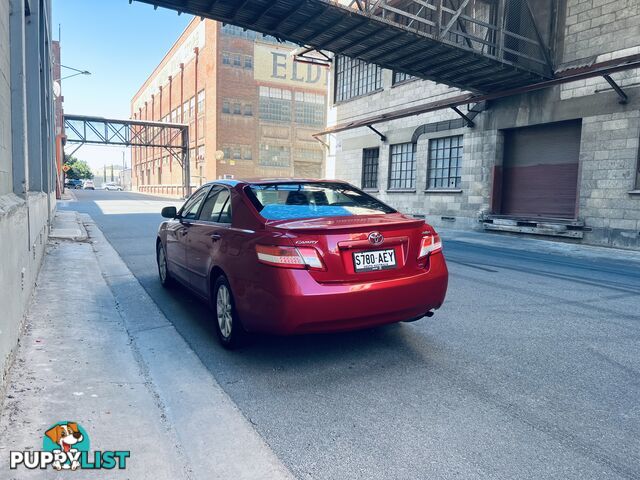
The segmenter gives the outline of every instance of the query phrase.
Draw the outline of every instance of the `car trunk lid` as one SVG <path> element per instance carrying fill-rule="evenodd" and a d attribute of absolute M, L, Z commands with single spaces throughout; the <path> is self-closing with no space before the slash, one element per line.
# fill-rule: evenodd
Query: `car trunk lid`
<path fill-rule="evenodd" d="M 312 247 L 318 250 L 326 267 L 325 271 L 311 270 L 311 274 L 319 283 L 356 283 L 395 278 L 412 273 L 419 269 L 417 258 L 423 231 L 430 231 L 423 220 L 409 217 L 398 213 L 393 214 L 311 218 L 313 219 L 269 221 L 266 225 L 268 229 L 282 233 L 297 247 Z"/>

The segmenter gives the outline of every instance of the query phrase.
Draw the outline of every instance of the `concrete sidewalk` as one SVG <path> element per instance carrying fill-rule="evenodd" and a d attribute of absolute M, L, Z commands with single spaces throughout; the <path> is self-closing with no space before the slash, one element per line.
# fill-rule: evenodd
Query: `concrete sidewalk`
<path fill-rule="evenodd" d="M 437 230 L 443 239 L 445 247 L 447 241 L 452 241 L 477 245 L 504 250 L 523 251 L 545 254 L 551 254 L 582 259 L 616 261 L 627 263 L 631 262 L 640 265 L 640 252 L 636 251 L 609 247 L 587 245 L 540 236 L 541 237 L 524 236 L 517 234 L 505 234 L 492 232 L 461 230 L 438 228 Z"/>
<path fill-rule="evenodd" d="M 46 256 L 25 324 L 15 362 L 12 368 L 0 420 L 0 478 L 57 478 L 60 474 L 50 468 L 46 470 L 9 469 L 9 451 L 41 450 L 45 431 L 53 424 L 64 421 L 78 421 L 90 438 L 90 451 L 125 450 L 131 451 L 126 470 L 88 470 L 80 476 L 94 478 L 171 479 L 185 478 L 222 479 L 284 479 L 292 476 L 223 391 L 182 338 L 149 297 L 116 253 L 88 217 L 82 219 L 73 211 L 57 215 Z"/>

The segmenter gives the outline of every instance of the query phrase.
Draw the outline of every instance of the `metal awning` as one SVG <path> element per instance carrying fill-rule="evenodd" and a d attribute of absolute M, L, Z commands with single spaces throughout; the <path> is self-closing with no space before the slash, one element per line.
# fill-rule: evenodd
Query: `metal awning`
<path fill-rule="evenodd" d="M 313 135 L 316 138 L 327 135 L 363 127 L 368 127 L 390 121 L 440 110 L 488 101 L 526 93 L 580 80 L 601 76 L 609 83 L 613 82 L 612 89 L 620 98 L 620 102 L 625 103 L 627 95 L 613 80 L 610 75 L 617 72 L 633 69 L 640 68 L 640 53 L 620 58 L 596 63 L 585 66 L 562 70 L 555 78 L 532 84 L 485 94 L 466 93 L 402 109 L 398 109 L 385 113 L 335 125 Z"/>

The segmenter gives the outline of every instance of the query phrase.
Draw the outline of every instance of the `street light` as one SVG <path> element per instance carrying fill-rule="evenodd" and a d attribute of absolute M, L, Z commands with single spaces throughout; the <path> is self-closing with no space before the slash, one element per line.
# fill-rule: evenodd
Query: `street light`
<path fill-rule="evenodd" d="M 91 72 L 90 72 L 86 70 L 80 70 L 75 68 L 62 65 L 59 67 L 64 68 L 77 72 L 70 75 L 61 78 L 60 81 L 81 75 L 91 75 Z"/>

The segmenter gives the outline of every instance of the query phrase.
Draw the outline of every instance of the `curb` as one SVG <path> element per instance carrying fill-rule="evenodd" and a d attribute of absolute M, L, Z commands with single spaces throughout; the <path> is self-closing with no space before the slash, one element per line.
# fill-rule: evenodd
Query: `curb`
<path fill-rule="evenodd" d="M 294 479 L 293 475 L 274 453 L 216 381 L 194 352 L 149 296 L 89 215 L 83 214 L 79 217 L 87 228 L 101 271 L 119 306 L 119 311 L 143 369 L 151 380 L 151 386 L 170 424 L 174 426 L 177 438 L 196 478 L 230 478 L 242 480 L 273 479 Z"/>

